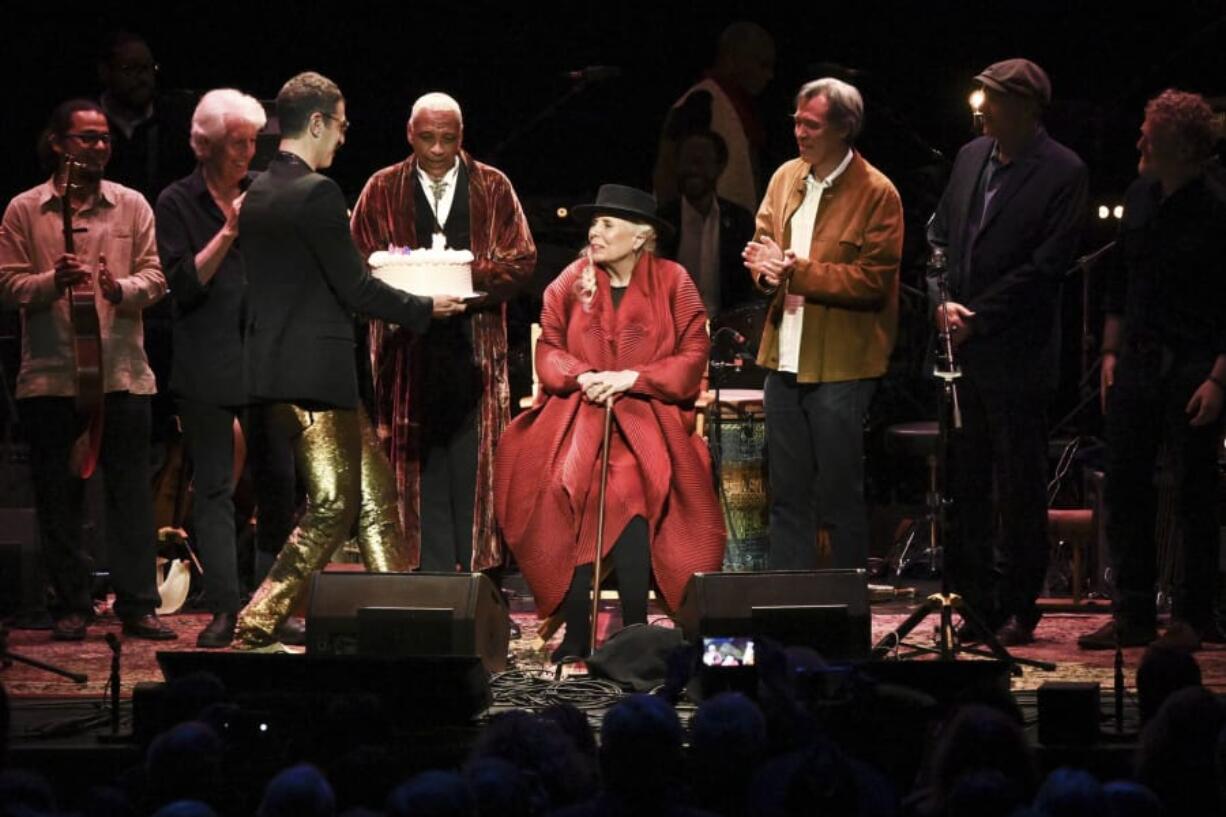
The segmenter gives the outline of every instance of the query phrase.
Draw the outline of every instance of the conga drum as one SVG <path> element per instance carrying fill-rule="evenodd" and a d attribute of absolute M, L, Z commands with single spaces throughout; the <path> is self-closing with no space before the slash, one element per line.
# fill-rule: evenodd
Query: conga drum
<path fill-rule="evenodd" d="M 713 414 L 715 418 L 708 431 L 708 442 L 713 454 L 719 457 L 719 491 L 728 537 L 723 569 L 729 573 L 766 570 L 769 545 L 769 485 L 766 458 L 765 416 L 762 389 L 726 389 L 719 392 L 719 404 Z"/>

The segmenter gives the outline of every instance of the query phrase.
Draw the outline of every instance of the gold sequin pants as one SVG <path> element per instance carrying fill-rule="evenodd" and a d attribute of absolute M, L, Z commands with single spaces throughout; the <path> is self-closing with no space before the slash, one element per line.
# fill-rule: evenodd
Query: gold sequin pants
<path fill-rule="evenodd" d="M 301 430 L 295 440 L 295 455 L 306 482 L 307 510 L 249 603 L 239 614 L 234 645 L 238 649 L 263 647 L 276 641 L 275 631 L 293 611 L 311 574 L 324 568 L 335 551 L 348 540 L 356 522 L 359 546 L 367 570 L 374 572 L 402 572 L 410 569 L 404 537 L 399 520 L 395 479 L 363 409 L 313 412 L 288 404 L 272 406 L 270 422 Z"/>

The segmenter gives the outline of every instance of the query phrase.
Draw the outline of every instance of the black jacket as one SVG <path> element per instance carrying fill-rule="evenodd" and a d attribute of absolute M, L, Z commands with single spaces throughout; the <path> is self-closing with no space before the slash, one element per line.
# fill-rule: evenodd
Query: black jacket
<path fill-rule="evenodd" d="M 962 372 L 986 390 L 1011 392 L 1053 389 L 1058 381 L 1059 313 L 1061 281 L 1075 260 L 1087 207 L 1088 179 L 1085 166 L 1075 153 L 1040 131 L 1027 149 L 1014 162 L 993 198 L 967 253 L 966 231 L 980 177 L 996 142 L 982 136 L 961 148 L 929 229 L 929 243 L 946 249 L 950 298 L 975 312 L 972 337 L 959 349 Z M 937 302 L 935 281 L 929 280 L 930 306 Z"/>
<path fill-rule="evenodd" d="M 719 256 L 720 272 L 720 307 L 721 311 L 761 298 L 752 284 L 752 279 L 742 259 L 742 252 L 754 234 L 754 216 L 742 207 L 719 197 L 718 202 L 720 213 Z M 662 257 L 676 261 L 681 235 L 681 204 L 679 199 L 661 206 L 659 217 L 671 224 L 675 230 L 658 237 L 658 254 Z M 698 285 L 696 270 L 687 270 Z"/>
<path fill-rule="evenodd" d="M 293 403 L 308 409 L 352 409 L 358 406 L 353 313 L 376 317 L 420 334 L 428 327 L 432 310 L 432 299 L 406 294 L 372 278 L 352 242 L 344 197 L 338 185 L 289 154 L 281 153 L 249 188 L 239 219 L 248 287 L 245 369 L 249 395 L 255 401 Z"/>

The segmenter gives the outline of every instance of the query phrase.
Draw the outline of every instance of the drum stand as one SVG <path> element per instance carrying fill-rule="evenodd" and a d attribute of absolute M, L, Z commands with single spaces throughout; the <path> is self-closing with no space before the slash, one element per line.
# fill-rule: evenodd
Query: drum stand
<path fill-rule="evenodd" d="M 1012 673 L 1020 674 L 1022 665 L 1050 671 L 1057 669 L 1053 663 L 1015 657 L 1002 645 L 978 613 L 959 595 L 951 591 L 948 572 L 945 565 L 948 528 L 948 509 L 952 503 L 946 496 L 950 432 L 960 430 L 962 426 L 956 382 L 961 376 L 948 330 L 943 325 L 939 334 L 938 359 L 933 373 L 942 383 L 938 416 L 939 437 L 936 457 L 930 469 L 930 488 L 927 501 L 930 524 L 930 546 L 934 547 L 940 562 L 941 587 L 939 592 L 929 596 L 904 622 L 877 642 L 872 651 L 872 658 L 883 659 L 902 646 L 911 650 L 905 657 L 917 654 L 935 654 L 942 660 L 956 660 L 959 652 L 995 658 L 1010 664 Z M 936 648 L 907 643 L 903 640 L 930 615 L 939 614 Z M 955 636 L 953 617 L 955 610 L 987 649 L 983 650 L 963 646 Z M 948 300 L 943 251 L 935 249 L 930 264 L 938 279 L 942 317 Z"/>

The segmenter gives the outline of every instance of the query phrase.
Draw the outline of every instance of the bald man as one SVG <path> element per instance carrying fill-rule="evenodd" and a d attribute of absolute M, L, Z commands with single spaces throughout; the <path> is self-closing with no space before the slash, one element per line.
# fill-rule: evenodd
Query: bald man
<path fill-rule="evenodd" d="M 491 500 L 493 454 L 500 434 L 509 421 L 510 396 L 507 375 L 506 301 L 531 277 L 537 254 L 524 212 L 508 179 L 497 169 L 474 160 L 463 150 L 463 114 L 457 101 L 443 93 L 429 93 L 415 101 L 406 127 L 412 154 L 405 160 L 376 172 L 367 183 L 354 210 L 351 223 L 354 240 L 364 255 L 393 246 L 414 248 L 431 247 L 438 233 L 449 249 L 472 251 L 473 289 L 488 294 L 457 321 L 430 327 L 423 335 L 380 321 L 372 322 L 370 340 L 374 379 L 376 422 L 397 476 L 402 520 L 412 562 L 427 571 L 483 570 L 501 565 L 502 549 Z"/>
<path fill-rule="evenodd" d="M 713 131 L 722 138 L 728 149 L 728 162 L 718 182 L 717 195 L 751 212 L 756 212 L 762 188 L 761 155 L 765 142 L 765 130 L 757 114 L 754 102 L 774 76 L 775 48 L 772 36 L 755 22 L 733 22 L 721 33 L 714 62 L 700 81 L 687 90 L 670 110 L 663 128 L 653 180 L 655 196 L 662 207 L 679 197 L 676 161 L 677 148 L 690 134 Z"/>

